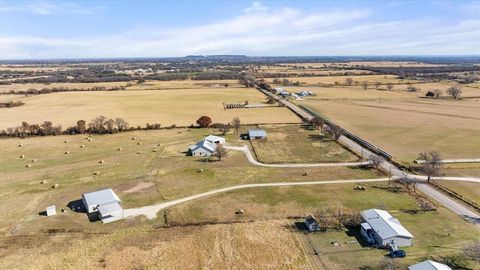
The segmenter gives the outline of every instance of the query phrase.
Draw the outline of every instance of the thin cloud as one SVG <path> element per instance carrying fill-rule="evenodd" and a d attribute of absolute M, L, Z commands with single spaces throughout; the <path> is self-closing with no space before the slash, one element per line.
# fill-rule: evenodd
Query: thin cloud
<path fill-rule="evenodd" d="M 101 9 L 101 7 L 88 8 L 75 3 L 72 3 L 60 1 L 52 1 L 42 0 L 40 1 L 24 2 L 24 3 L 13 5 L 9 2 L 4 1 L 0 1 L 0 12 L 18 12 L 31 14 L 38 15 L 59 15 L 66 14 L 89 15 L 93 15 L 95 9 Z"/>

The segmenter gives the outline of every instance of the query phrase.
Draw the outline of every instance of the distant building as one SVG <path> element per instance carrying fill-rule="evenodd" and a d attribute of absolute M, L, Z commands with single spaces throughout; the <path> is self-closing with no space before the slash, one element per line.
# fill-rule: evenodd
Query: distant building
<path fill-rule="evenodd" d="M 53 206 L 48 206 L 46 209 L 46 214 L 47 216 L 51 216 L 56 215 L 56 209 L 55 205 L 51 205 Z"/>
<path fill-rule="evenodd" d="M 396 247 L 411 246 L 413 242 L 413 235 L 405 228 L 401 224 L 399 220 L 391 216 L 387 211 L 376 209 L 369 209 L 360 213 L 364 221 L 361 225 L 361 233 L 370 244 L 384 247 L 389 246 Z"/>
<path fill-rule="evenodd" d="M 282 88 L 274 88 L 274 90 L 273 88 L 274 92 L 278 94 L 284 91 L 284 89 Z"/>
<path fill-rule="evenodd" d="M 319 229 L 319 225 L 316 219 L 313 215 L 310 215 L 306 217 L 304 222 L 306 226 L 309 231 L 315 231 Z"/>
<path fill-rule="evenodd" d="M 307 96 L 311 96 L 314 94 L 310 91 L 303 90 L 303 91 L 297 93 L 298 96 L 303 96 L 301 97 Z"/>
<path fill-rule="evenodd" d="M 189 147 L 187 154 L 189 156 L 203 156 L 207 157 L 211 155 L 215 152 L 218 143 L 219 144 L 225 144 L 226 140 L 222 137 L 211 135 L 209 135 L 204 139 Z"/>
<path fill-rule="evenodd" d="M 452 270 L 451 268 L 444 264 L 439 263 L 434 261 L 428 260 L 415 264 L 408 267 L 409 270 Z"/>
<path fill-rule="evenodd" d="M 115 221 L 123 218 L 123 210 L 121 206 L 121 201 L 112 189 L 105 189 L 97 191 L 83 194 L 82 199 L 83 203 L 89 214 L 94 213 L 98 213 L 100 219 L 103 223 L 107 223 Z"/>
<path fill-rule="evenodd" d="M 248 130 L 248 136 L 250 140 L 255 139 L 265 139 L 267 136 L 267 134 L 265 130 L 261 129 L 250 129 L 252 130 Z"/>

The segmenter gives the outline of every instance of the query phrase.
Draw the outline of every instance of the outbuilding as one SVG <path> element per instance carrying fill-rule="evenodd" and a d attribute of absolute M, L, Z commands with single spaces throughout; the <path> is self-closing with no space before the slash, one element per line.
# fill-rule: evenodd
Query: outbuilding
<path fill-rule="evenodd" d="M 409 270 L 452 270 L 450 267 L 444 264 L 429 260 L 427 260 L 420 263 L 415 264 L 408 267 Z"/>
<path fill-rule="evenodd" d="M 56 209 L 55 205 L 50 206 L 46 207 L 46 214 L 47 216 L 51 216 L 56 215 Z"/>
<path fill-rule="evenodd" d="M 211 135 L 207 136 L 204 140 L 212 143 L 216 143 L 225 144 L 225 142 L 226 142 L 224 137 L 217 136 L 213 135 Z"/>
<path fill-rule="evenodd" d="M 399 220 L 393 217 L 385 210 L 373 209 L 369 209 L 360 213 L 364 221 L 361 225 L 361 234 L 367 240 L 369 244 L 384 247 L 391 247 L 394 249 L 398 247 L 411 246 L 413 243 L 413 235 L 405 228 L 401 224 Z"/>
<path fill-rule="evenodd" d="M 265 130 L 261 129 L 250 129 L 252 130 L 248 130 L 248 135 L 250 140 L 255 139 L 265 139 L 267 136 L 267 134 Z"/>
<path fill-rule="evenodd" d="M 207 157 L 211 155 L 215 152 L 216 148 L 216 144 L 215 143 L 204 140 L 198 142 L 194 145 L 190 146 L 187 152 L 188 157 L 189 156 L 202 156 Z"/>
<path fill-rule="evenodd" d="M 306 226 L 309 231 L 315 231 L 319 230 L 319 222 L 318 224 L 316 217 L 312 215 L 310 215 L 306 217 L 304 222 Z"/>
<path fill-rule="evenodd" d="M 111 188 L 101 190 L 83 194 L 82 197 L 82 201 L 86 209 L 89 214 L 98 213 L 99 218 L 103 223 L 107 223 L 115 221 L 123 218 L 123 210 L 121 206 L 121 201 Z"/>

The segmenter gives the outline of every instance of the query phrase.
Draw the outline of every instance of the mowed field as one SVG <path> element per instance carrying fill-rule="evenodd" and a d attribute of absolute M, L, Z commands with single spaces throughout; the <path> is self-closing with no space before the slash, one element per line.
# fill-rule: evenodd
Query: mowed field
<path fill-rule="evenodd" d="M 171 81 L 145 81 L 144 83 L 138 84 L 128 87 L 128 90 L 158 90 L 181 89 L 193 89 L 197 88 L 200 89 L 223 88 L 239 88 L 244 87 L 239 82 L 239 80 L 175 80 Z"/>
<path fill-rule="evenodd" d="M 412 80 L 403 80 L 394 75 L 358 75 L 356 76 L 329 76 L 307 77 L 295 77 L 275 78 L 280 80 L 287 79 L 294 82 L 298 81 L 302 84 L 308 85 L 319 84 L 323 84 L 334 85 L 336 81 L 340 84 L 345 84 L 345 79 L 350 78 L 360 83 L 363 81 L 367 81 L 371 84 L 378 82 L 383 83 L 381 84 L 392 83 L 397 84 L 409 82 L 415 82 Z M 272 83 L 274 79 L 269 77 L 266 81 Z"/>
<path fill-rule="evenodd" d="M 192 89 L 153 91 L 146 90 L 142 91 L 86 92 L 66 92 L 32 96 L 20 99 L 27 104 L 19 107 L 0 110 L 0 129 L 18 126 L 23 121 L 31 123 L 41 123 L 48 120 L 66 127 L 74 125 L 77 120 L 83 119 L 88 121 L 99 115 L 115 118 L 122 117 L 133 126 L 143 126 L 147 123 L 159 123 L 163 126 L 169 126 L 174 124 L 178 126 L 188 126 L 195 123 L 198 118 L 203 115 L 210 116 L 214 123 L 228 123 L 235 117 L 239 117 L 243 124 L 270 123 L 299 123 L 300 119 L 287 109 L 278 107 L 240 109 L 224 110 L 223 103 L 248 102 L 253 103 L 265 101 L 265 96 L 253 88 L 232 88 L 222 89 Z"/>
<path fill-rule="evenodd" d="M 262 126 L 267 132 L 267 139 L 263 140 L 252 140 L 251 144 L 255 154 L 259 161 L 265 163 L 309 163 L 332 162 L 351 162 L 359 159 L 355 155 L 342 147 L 329 137 L 317 130 L 308 130 L 303 128 L 298 125 L 277 125 L 271 126 Z"/>
<path fill-rule="evenodd" d="M 399 100 L 355 101 L 344 100 L 340 101 L 308 99 L 310 100 L 296 101 L 296 103 L 308 106 L 341 126 L 393 154 L 393 158 L 404 163 L 411 163 L 417 156 L 419 152 L 428 151 L 437 151 L 445 158 L 478 158 L 480 154 L 480 102 L 473 100 L 433 100 L 421 99 L 399 101 Z"/>

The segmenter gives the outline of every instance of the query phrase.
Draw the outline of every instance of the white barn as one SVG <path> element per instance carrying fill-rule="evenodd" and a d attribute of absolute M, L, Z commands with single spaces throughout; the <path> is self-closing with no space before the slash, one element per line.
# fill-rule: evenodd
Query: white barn
<path fill-rule="evenodd" d="M 212 143 L 216 143 L 225 144 L 226 141 L 224 137 L 221 137 L 213 135 L 211 135 L 207 136 L 204 140 Z"/>
<path fill-rule="evenodd" d="M 84 205 L 88 213 L 98 213 L 100 219 L 103 223 L 107 223 L 115 221 L 123 218 L 123 210 L 121 206 L 121 201 L 112 189 L 104 189 L 98 191 L 82 194 L 82 200 Z"/>
<path fill-rule="evenodd" d="M 387 211 L 376 209 L 369 209 L 360 213 L 364 221 L 361 225 L 361 233 L 370 244 L 384 247 L 387 246 L 399 247 L 410 246 L 413 244 L 413 235 L 405 228 L 401 224 L 399 220 L 391 216 Z"/>
<path fill-rule="evenodd" d="M 265 139 L 267 136 L 267 134 L 265 130 L 263 129 L 250 129 L 252 130 L 248 130 L 248 135 L 250 140 L 257 139 Z"/>
<path fill-rule="evenodd" d="M 428 260 L 415 264 L 408 267 L 409 270 L 453 270 L 448 266 L 434 261 Z"/>

